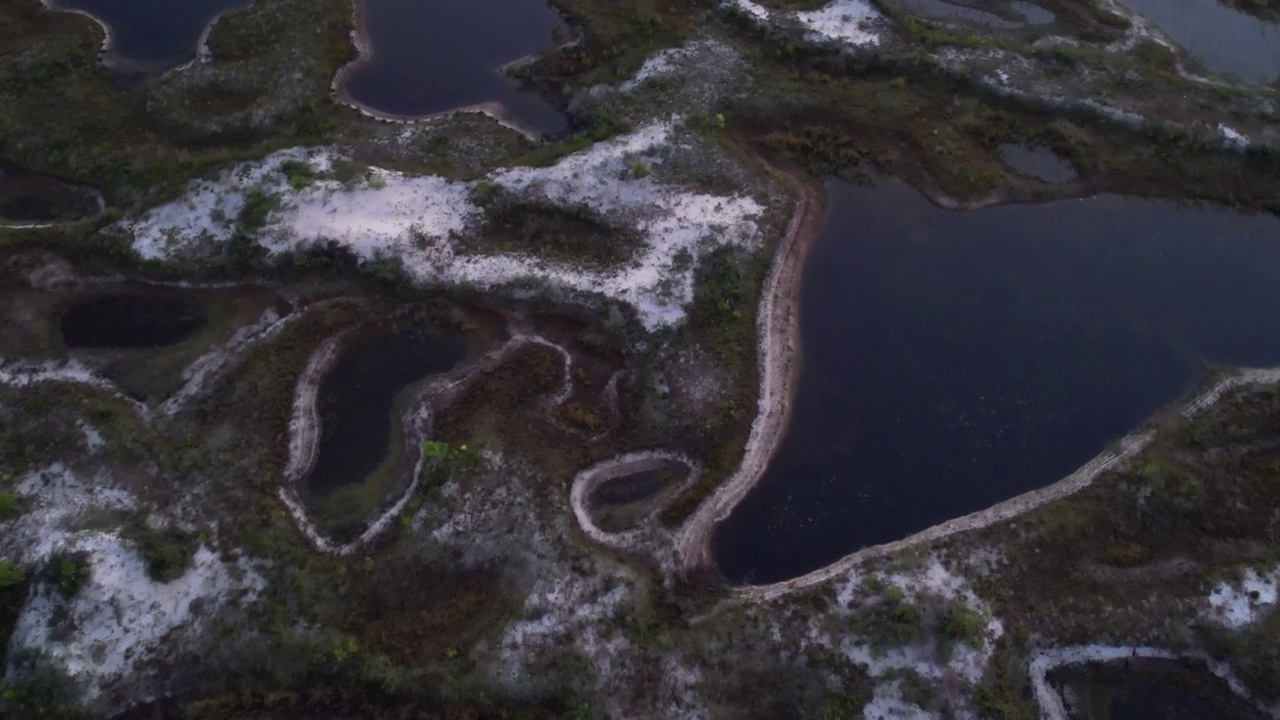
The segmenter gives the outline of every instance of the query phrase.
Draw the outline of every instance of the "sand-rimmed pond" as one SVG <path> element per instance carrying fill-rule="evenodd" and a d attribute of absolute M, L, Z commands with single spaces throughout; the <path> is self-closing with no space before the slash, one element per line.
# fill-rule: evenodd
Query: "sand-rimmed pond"
<path fill-rule="evenodd" d="M 1110 197 L 962 213 L 942 211 L 897 182 L 868 188 L 830 184 L 831 219 L 807 258 L 800 302 L 802 365 L 788 430 L 762 480 L 717 530 L 713 544 L 717 562 L 734 582 L 767 582 L 800 575 L 867 545 L 895 540 L 927 527 L 1056 481 L 1194 385 L 1211 364 L 1277 365 L 1280 353 L 1280 221 L 1270 216 L 1243 216 L 1224 210 Z"/>
<path fill-rule="evenodd" d="M 555 38 L 566 30 L 559 18 L 543 0 L 477 0 L 470 2 L 420 2 L 416 0 L 359 0 L 357 44 L 362 57 L 340 71 L 334 85 L 339 98 L 373 115 L 390 119 L 413 120 L 461 109 L 481 109 L 536 132 L 559 132 L 567 126 L 564 116 L 537 95 L 519 90 L 515 82 L 501 72 L 501 67 L 554 45 Z"/>
<path fill-rule="evenodd" d="M 157 69 L 169 66 L 192 56 L 203 33 L 218 16 L 229 10 L 248 7 L 251 0 L 127 0 L 46 0 L 51 9 L 78 12 L 92 17 L 106 28 L 108 36 L 105 49 L 110 64 L 133 70 Z"/>

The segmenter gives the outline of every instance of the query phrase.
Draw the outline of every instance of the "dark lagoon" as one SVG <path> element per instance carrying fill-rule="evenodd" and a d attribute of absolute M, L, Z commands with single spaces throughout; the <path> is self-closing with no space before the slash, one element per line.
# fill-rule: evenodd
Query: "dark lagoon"
<path fill-rule="evenodd" d="M 361 31 L 368 55 L 343 71 L 338 80 L 339 90 L 349 100 L 375 114 L 393 118 L 414 119 L 458 109 L 498 103 L 504 115 L 532 131 L 551 133 L 565 129 L 566 118 L 535 94 L 519 91 L 514 81 L 500 72 L 500 67 L 550 46 L 562 22 L 543 0 L 483 0 L 428 2 L 421 0 L 361 0 Z"/>
<path fill-rule="evenodd" d="M 209 317 L 206 308 L 198 302 L 174 294 L 160 293 L 120 293 L 87 298 L 71 306 L 60 316 L 60 327 L 63 341 L 69 348 L 153 348 L 170 346 L 186 340 L 206 325 Z"/>
<path fill-rule="evenodd" d="M 349 343 L 321 384 L 317 401 L 322 425 L 318 456 L 307 483 L 310 495 L 323 497 L 349 485 L 361 483 L 387 459 L 393 443 L 393 429 L 398 427 L 397 397 L 408 387 L 426 378 L 451 370 L 466 354 L 465 338 L 460 334 L 426 326 L 411 326 L 377 331 L 358 337 Z"/>
<path fill-rule="evenodd" d="M 1222 4 L 1217 0 L 1117 0 L 1122 6 L 1145 17 L 1183 48 L 1191 59 L 1208 71 L 1252 85 L 1267 85 L 1280 79 L 1280 25 L 1265 22 Z"/>
<path fill-rule="evenodd" d="M 1203 663 L 1171 660 L 1135 659 L 1129 662 L 1096 663 L 1061 669 L 1050 674 L 1050 682 L 1063 697 L 1071 720 L 1250 720 L 1265 717 L 1249 703 L 1233 693 L 1225 682 L 1211 673 Z"/>
<path fill-rule="evenodd" d="M 227 10 L 246 7 L 250 4 L 249 0 L 56 0 L 53 8 L 84 12 L 98 19 L 110 29 L 111 37 L 108 52 L 132 65 L 162 67 L 184 60 L 193 55 L 197 44 L 206 27 L 219 15 Z"/>
<path fill-rule="evenodd" d="M 94 190 L 69 184 L 47 176 L 30 172 L 0 160 L 0 227 L 7 225 L 31 225 L 78 220 L 101 213 L 104 205 L 102 197 Z"/>
<path fill-rule="evenodd" d="M 1225 210 L 1110 197 L 959 213 L 941 210 L 899 183 L 863 187 L 829 183 L 830 219 L 807 258 L 800 298 L 801 370 L 789 428 L 761 482 L 717 530 L 712 545 L 721 570 L 735 583 L 763 583 L 798 576 L 865 546 L 891 541 L 1061 479 L 1195 384 L 1213 364 L 1261 366 L 1280 365 L 1280 220 L 1272 216 L 1244 216 Z"/>

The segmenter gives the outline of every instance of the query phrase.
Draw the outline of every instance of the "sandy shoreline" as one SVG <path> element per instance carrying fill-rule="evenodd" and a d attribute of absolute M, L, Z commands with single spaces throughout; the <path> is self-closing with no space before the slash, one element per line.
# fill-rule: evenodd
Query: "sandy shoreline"
<path fill-rule="evenodd" d="M 492 101 L 421 115 L 409 115 L 385 112 L 367 105 L 355 99 L 350 93 L 348 87 L 350 76 L 374 59 L 371 39 L 366 30 L 367 25 L 363 0 L 353 0 L 353 29 L 351 33 L 351 42 L 356 51 L 356 57 L 339 68 L 330 84 L 332 99 L 336 103 L 350 107 L 366 117 L 381 121 L 399 124 L 423 123 L 461 113 L 473 113 L 487 116 L 502 126 L 514 131 L 535 142 L 541 139 L 541 134 L 522 126 L 511 117 L 500 102 Z M 506 64 L 495 70 L 500 73 L 503 68 L 519 63 L 531 61 L 535 56 L 529 55 Z"/>
<path fill-rule="evenodd" d="M 160 72 L 164 74 L 171 72 L 179 72 L 196 63 L 207 62 L 213 58 L 206 42 L 216 22 L 228 13 L 249 8 L 252 4 L 252 0 L 246 0 L 244 4 L 222 10 L 216 14 L 205 24 L 189 58 L 181 58 L 170 61 L 146 61 L 131 59 L 112 50 L 116 34 L 105 20 L 85 10 L 65 7 L 58 4 L 57 0 L 40 0 L 46 11 L 76 14 L 88 18 L 97 24 L 104 31 L 104 39 L 100 48 L 100 60 L 104 67 L 119 72 L 137 72 L 141 73 Z"/>
<path fill-rule="evenodd" d="M 760 380 L 757 410 L 739 469 L 707 499 L 674 535 L 674 569 L 678 572 L 717 567 L 709 545 L 712 533 L 759 481 L 785 433 L 800 365 L 798 334 L 798 295 L 806 251 L 822 227 L 824 217 L 821 191 L 798 178 L 786 176 L 800 197 L 765 283 L 758 316 Z M 982 529 L 1072 495 L 1088 487 L 1098 477 L 1144 450 L 1154 438 L 1157 432 L 1144 424 L 1061 480 L 969 514 L 940 523 L 897 541 L 863 548 L 821 568 L 792 579 L 765 585 L 736 587 L 737 599 L 762 602 L 827 582 L 866 561 L 960 533 Z M 1240 369 L 1223 375 L 1179 406 L 1178 413 L 1190 419 L 1219 401 L 1228 391 L 1241 386 L 1280 384 L 1280 368 L 1263 369 Z M 998 199 L 992 198 L 977 205 L 1000 204 Z"/>
<path fill-rule="evenodd" d="M 821 189 L 789 175 L 784 175 L 797 195 L 795 208 L 762 290 L 757 323 L 758 336 L 759 391 L 756 417 L 752 425 L 739 469 L 706 500 L 677 532 L 674 549 L 677 568 L 687 571 L 700 567 L 714 567 L 710 549 L 710 538 L 715 526 L 724 519 L 755 485 L 763 474 L 788 425 L 792 397 L 799 368 L 798 317 L 798 295 L 804 260 L 808 249 L 823 225 L 825 210 Z"/>
<path fill-rule="evenodd" d="M 1049 486 L 1024 493 L 982 510 L 941 523 L 897 541 L 864 548 L 845 556 L 836 562 L 795 578 L 767 585 L 738 587 L 737 594 L 740 599 L 763 602 L 824 583 L 845 573 L 867 560 L 896 553 L 912 547 L 940 540 L 955 534 L 982 529 L 1068 497 L 1090 486 L 1099 476 L 1129 460 L 1147 447 L 1156 436 L 1157 431 L 1145 426 L 1132 432 L 1063 479 Z M 1192 418 L 1218 402 L 1230 391 L 1243 386 L 1280 384 L 1280 368 L 1242 369 L 1225 374 L 1181 405 L 1178 412 L 1185 418 Z"/>

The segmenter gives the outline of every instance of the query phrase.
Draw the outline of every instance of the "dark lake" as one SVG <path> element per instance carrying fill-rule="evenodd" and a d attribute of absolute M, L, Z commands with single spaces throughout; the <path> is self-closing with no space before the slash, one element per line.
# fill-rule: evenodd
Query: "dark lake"
<path fill-rule="evenodd" d="M 1050 681 L 1060 693 L 1064 693 L 1071 720 L 1246 720 L 1264 717 L 1255 708 L 1232 692 L 1225 682 L 1212 674 L 1203 664 L 1170 660 L 1137 659 L 1131 662 L 1097 663 L 1063 669 L 1050 673 Z"/>
<path fill-rule="evenodd" d="M 1235 79 L 1246 84 L 1265 85 L 1280 79 L 1280 25 L 1263 22 L 1254 17 L 1224 5 L 1217 0 L 1118 0 L 1121 5 L 1145 17 L 1183 48 L 1191 59 L 1209 72 Z"/>
<path fill-rule="evenodd" d="M 829 183 L 830 219 L 807 258 L 800 298 L 801 370 L 789 429 L 760 483 L 715 533 L 712 546 L 723 573 L 734 583 L 764 583 L 801 575 L 865 546 L 891 541 L 1061 479 L 1194 385 L 1211 364 L 1265 366 L 1280 364 L 1280 219 L 1107 196 L 1038 206 L 1010 206 L 969 213 L 944 212 L 898 182 L 871 188 Z"/>
<path fill-rule="evenodd" d="M 361 28 L 371 55 L 345 71 L 339 87 L 353 101 L 379 115 L 414 118 L 487 103 L 501 103 L 505 115 L 535 132 L 558 132 L 566 127 L 566 118 L 535 94 L 520 91 L 513 80 L 500 73 L 499 67 L 550 46 L 561 21 L 543 0 L 472 0 L 462 1 L 393 0 L 361 0 Z"/>
<path fill-rule="evenodd" d="M 249 0 L 55 0 L 54 7 L 58 9 L 79 10 L 96 17 L 111 29 L 109 53 L 136 64 L 162 66 L 184 60 L 193 55 L 196 46 L 206 26 L 220 14 L 230 9 L 246 7 L 250 4 Z"/>
<path fill-rule="evenodd" d="M 343 349 L 336 363 L 323 380 L 319 391 L 318 404 L 322 425 L 318 457 L 307 482 L 309 493 L 320 498 L 348 485 L 359 483 L 376 470 L 388 454 L 392 441 L 397 396 L 407 387 L 432 375 L 448 372 L 466 355 L 466 340 L 461 334 L 424 326 L 410 326 L 372 332 L 356 338 Z"/>
<path fill-rule="evenodd" d="M 63 342 L 70 348 L 153 348 L 174 345 L 190 337 L 206 325 L 209 315 L 203 305 L 186 298 L 158 293 L 122 293 L 97 296 L 78 301 L 60 315 L 60 326 Z"/>
<path fill-rule="evenodd" d="M 69 184 L 47 176 L 27 171 L 0 160 L 0 224 L 35 224 L 76 220 L 95 215 L 102 211 L 102 198 L 95 190 Z"/>

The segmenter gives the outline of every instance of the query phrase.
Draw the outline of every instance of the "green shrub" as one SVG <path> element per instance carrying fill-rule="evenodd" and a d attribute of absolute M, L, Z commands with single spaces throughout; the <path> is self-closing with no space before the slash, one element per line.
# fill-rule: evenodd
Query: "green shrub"
<path fill-rule="evenodd" d="M 17 496 L 11 492 L 0 492 L 0 521 L 11 519 L 18 516 L 20 513 Z"/>
<path fill-rule="evenodd" d="M 291 188 L 299 190 L 309 186 L 314 182 L 315 172 L 309 164 L 303 161 L 288 159 L 281 162 L 279 166 L 280 172 L 285 175 Z"/>
<path fill-rule="evenodd" d="M 57 553 L 51 558 L 41 573 L 41 579 L 54 586 L 66 600 L 74 599 L 89 578 L 91 568 L 87 552 L 77 553 Z"/>
<path fill-rule="evenodd" d="M 0 589 L 7 588 L 18 584 L 24 581 L 25 577 L 25 570 L 9 561 L 0 560 Z"/>
<path fill-rule="evenodd" d="M 279 198 L 272 194 L 268 193 L 260 187 L 253 187 L 246 194 L 245 201 L 237 217 L 237 231 L 251 237 L 265 226 L 271 212 L 275 210 L 279 203 Z"/>
<path fill-rule="evenodd" d="M 144 560 L 149 578 L 157 582 L 166 583 L 175 580 L 185 574 L 199 545 L 199 539 L 194 535 L 175 528 L 152 530 L 141 523 L 136 523 L 124 532 Z"/>
<path fill-rule="evenodd" d="M 956 601 L 942 616 L 939 629 L 941 637 L 952 642 L 961 642 L 976 648 L 980 645 L 985 631 L 986 621 L 982 614 L 970 608 L 962 601 Z"/>

